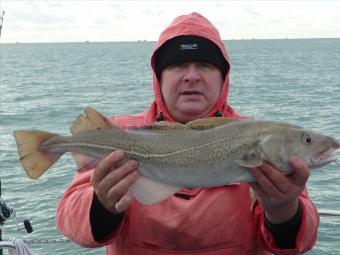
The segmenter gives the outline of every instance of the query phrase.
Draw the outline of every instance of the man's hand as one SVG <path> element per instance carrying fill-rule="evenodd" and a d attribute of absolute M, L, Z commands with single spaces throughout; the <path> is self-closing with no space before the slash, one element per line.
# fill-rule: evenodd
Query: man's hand
<path fill-rule="evenodd" d="M 296 213 L 298 206 L 298 196 L 304 189 L 310 174 L 309 167 L 300 159 L 296 157 L 289 157 L 289 163 L 294 170 L 293 174 L 286 176 L 283 172 L 276 169 L 267 163 L 265 163 L 259 167 L 251 169 L 252 174 L 256 180 L 256 182 L 249 184 L 255 192 L 260 204 L 265 211 L 267 219 L 274 224 L 282 223 L 292 218 Z"/>
<path fill-rule="evenodd" d="M 93 173 L 91 180 L 91 184 L 93 185 L 94 191 L 97 196 L 99 200 L 105 208 L 113 213 L 120 213 L 126 210 L 130 206 L 132 199 L 132 195 L 129 188 L 134 181 L 139 177 L 138 166 L 137 161 L 133 160 L 129 160 L 124 163 L 122 163 L 124 156 L 124 152 L 119 150 L 112 153 L 100 161 Z"/>

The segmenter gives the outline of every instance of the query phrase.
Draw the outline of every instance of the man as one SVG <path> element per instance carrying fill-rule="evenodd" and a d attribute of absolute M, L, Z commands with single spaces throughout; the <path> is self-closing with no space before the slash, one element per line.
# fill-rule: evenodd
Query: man
<path fill-rule="evenodd" d="M 139 177 L 138 162 L 132 160 L 122 164 L 124 152 L 117 151 L 102 160 L 94 170 L 76 174 L 72 183 L 61 199 L 57 214 L 57 228 L 75 242 L 86 247 L 107 246 L 107 254 L 279 254 L 293 254 L 302 253 L 314 246 L 319 220 L 318 214 L 305 189 L 305 185 L 309 175 L 309 168 L 299 158 L 291 158 L 290 163 L 295 171 L 291 176 L 286 176 L 266 163 L 259 168 L 250 170 L 257 182 L 252 184 L 240 183 L 209 189 L 183 189 L 168 199 L 155 205 L 145 206 L 134 199 L 129 191 L 130 185 Z M 121 127 L 142 126 L 162 120 L 185 123 L 200 118 L 215 116 L 242 118 L 227 103 L 230 63 L 227 53 L 216 28 L 205 18 L 199 14 L 194 13 L 177 17 L 161 35 L 157 43 L 151 62 L 154 73 L 153 85 L 155 99 L 150 108 L 141 114 L 113 117 L 112 121 Z"/>

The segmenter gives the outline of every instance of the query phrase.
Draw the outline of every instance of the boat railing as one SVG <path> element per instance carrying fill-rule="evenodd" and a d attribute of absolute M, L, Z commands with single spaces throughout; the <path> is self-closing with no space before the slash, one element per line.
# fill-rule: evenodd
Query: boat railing
<path fill-rule="evenodd" d="M 11 240 L 2 240 L 2 226 L 4 225 L 5 221 L 14 216 L 16 223 L 16 229 L 17 231 L 25 229 L 28 234 L 34 231 L 29 220 L 27 219 L 23 221 L 23 226 L 19 226 L 16 216 L 16 211 L 2 199 L 1 194 L 1 179 L 0 182 L 0 255 L 3 255 L 4 250 L 10 251 L 11 249 L 16 250 L 16 246 L 14 242 L 15 238 Z M 52 244 L 70 242 L 70 240 L 64 237 L 54 239 L 40 239 L 22 240 L 25 244 L 29 245 L 33 245 Z M 340 220 L 340 210 L 324 209 L 319 209 L 318 212 L 321 217 L 339 217 Z"/>
<path fill-rule="evenodd" d="M 17 232 L 18 231 L 24 229 L 25 229 L 27 233 L 29 233 L 33 232 L 33 229 L 29 220 L 28 219 L 24 220 L 23 225 L 24 226 L 19 226 L 16 215 L 16 212 L 14 208 L 10 205 L 9 205 L 3 200 L 1 192 L 1 179 L 0 182 L 0 255 L 3 255 L 3 251 L 6 250 L 8 251 L 12 249 L 16 250 L 17 248 L 18 243 L 22 244 L 21 240 L 17 240 L 16 242 L 12 241 L 16 239 L 5 241 L 7 240 L 3 240 L 2 235 L 2 227 L 5 223 L 6 221 L 12 217 L 15 219 Z"/>
<path fill-rule="evenodd" d="M 340 217 L 340 210 L 323 209 L 322 209 L 319 209 L 318 212 L 320 216 L 325 217 Z"/>

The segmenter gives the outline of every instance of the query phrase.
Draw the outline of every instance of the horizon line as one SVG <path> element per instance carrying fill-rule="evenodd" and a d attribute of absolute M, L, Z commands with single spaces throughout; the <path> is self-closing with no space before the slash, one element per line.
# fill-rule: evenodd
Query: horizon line
<path fill-rule="evenodd" d="M 88 40 L 82 41 L 59 41 L 61 42 L 55 41 L 47 41 L 41 42 L 37 41 L 27 42 L 22 42 L 18 41 L 14 42 L 1 42 L 1 37 L 0 40 L 0 44 L 34 44 L 55 43 L 104 43 L 119 43 L 140 42 L 152 42 L 156 43 L 158 41 L 141 39 L 135 40 L 131 40 L 111 41 L 92 41 Z M 340 37 L 303 37 L 291 38 L 287 37 L 285 38 L 250 38 L 230 39 L 222 39 L 222 41 L 243 41 L 262 40 L 303 40 L 324 39 L 340 39 Z"/>

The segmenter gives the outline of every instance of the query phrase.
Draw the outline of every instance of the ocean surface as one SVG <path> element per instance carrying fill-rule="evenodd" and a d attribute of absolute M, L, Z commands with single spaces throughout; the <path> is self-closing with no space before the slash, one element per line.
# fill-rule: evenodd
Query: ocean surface
<path fill-rule="evenodd" d="M 151 86 L 152 77 L 149 59 L 153 50 L 154 42 L 140 42 L 29 44 L 0 44 L 0 173 L 3 199 L 16 210 L 16 216 L 20 224 L 28 217 L 31 221 L 34 231 L 29 235 L 24 230 L 17 231 L 14 217 L 10 218 L 3 227 L 3 240 L 18 237 L 26 240 L 34 254 L 44 255 L 91 254 L 105 254 L 104 248 L 96 249 L 82 248 L 71 242 L 65 241 L 55 228 L 55 213 L 58 201 L 71 180 L 76 166 L 68 155 L 59 160 L 54 167 L 38 180 L 32 180 L 27 177 L 20 165 L 12 132 L 18 129 L 38 129 L 67 134 L 71 124 L 86 106 L 91 106 L 106 115 L 127 114 L 137 113 L 148 107 L 153 97 Z M 240 113 L 262 119 L 272 119 L 291 122 L 332 135 L 340 139 L 340 39 L 312 39 L 296 40 L 239 40 L 225 41 L 232 62 L 229 102 Z M 340 210 L 340 167 L 332 164 L 312 172 L 308 184 L 309 194 L 319 209 Z M 309 254 L 340 254 L 340 217 L 321 217 L 316 246 Z"/>

